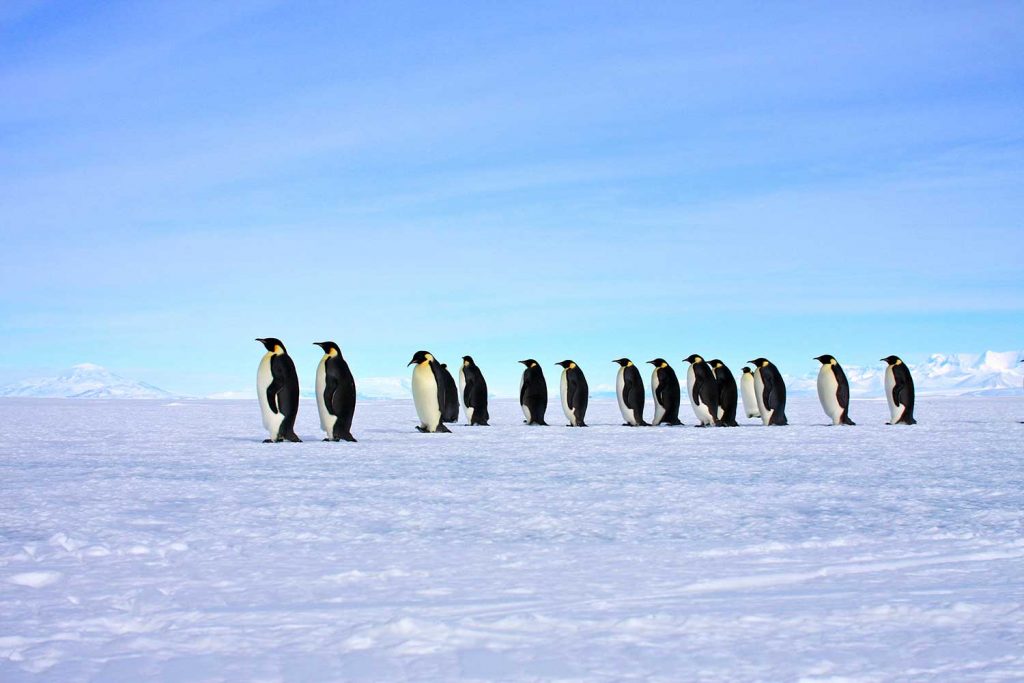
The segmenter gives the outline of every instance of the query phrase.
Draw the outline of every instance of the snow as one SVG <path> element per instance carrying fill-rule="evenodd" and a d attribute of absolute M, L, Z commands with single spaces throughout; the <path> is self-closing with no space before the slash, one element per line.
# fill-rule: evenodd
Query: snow
<path fill-rule="evenodd" d="M 1024 504 L 1024 398 L 925 399 L 918 400 L 916 427 L 887 427 L 885 401 L 855 400 L 850 411 L 858 427 L 829 427 L 815 399 L 794 398 L 788 411 L 792 426 L 718 429 L 622 427 L 615 401 L 593 400 L 586 429 L 525 427 L 515 401 L 494 401 L 491 428 L 454 427 L 454 434 L 418 434 L 412 401 L 361 402 L 354 421 L 358 444 L 321 443 L 314 404 L 304 401 L 296 428 L 306 443 L 264 445 L 256 401 L 68 401 L 17 399 L 0 400 L 9 430 L 0 445 L 0 677 L 1 681 L 369 681 L 450 680 L 1008 681 L 1024 679 Z"/>
<path fill-rule="evenodd" d="M 90 363 L 82 363 L 66 370 L 56 377 L 24 381 L 6 386 L 0 388 L 0 397 L 68 398 L 131 399 L 161 399 L 172 398 L 172 394 L 147 383 L 123 378 L 98 365 Z"/>

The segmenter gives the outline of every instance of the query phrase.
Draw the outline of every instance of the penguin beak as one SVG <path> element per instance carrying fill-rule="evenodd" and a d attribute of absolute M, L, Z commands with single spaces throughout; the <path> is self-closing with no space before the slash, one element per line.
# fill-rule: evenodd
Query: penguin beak
<path fill-rule="evenodd" d="M 407 365 L 407 367 L 412 365 L 416 363 L 415 359 L 412 359 Z"/>
<path fill-rule="evenodd" d="M 256 338 L 255 341 L 262 343 L 266 342 L 265 341 L 265 339 L 261 338 Z"/>

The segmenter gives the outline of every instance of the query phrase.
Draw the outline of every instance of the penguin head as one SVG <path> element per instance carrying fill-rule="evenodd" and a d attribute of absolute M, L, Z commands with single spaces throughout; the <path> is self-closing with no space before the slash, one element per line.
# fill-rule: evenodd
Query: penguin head
<path fill-rule="evenodd" d="M 884 362 L 888 365 L 898 365 L 904 363 L 899 357 L 894 355 L 891 355 L 881 359 L 880 360 Z"/>
<path fill-rule="evenodd" d="M 622 367 L 627 367 L 633 365 L 632 361 L 627 358 L 622 358 L 611 361 L 614 363 L 616 363 Z"/>
<path fill-rule="evenodd" d="M 745 374 L 751 374 L 752 370 L 751 372 L 750 368 L 744 366 L 742 369 L 742 373 Z"/>
<path fill-rule="evenodd" d="M 576 363 L 571 360 L 564 360 L 555 364 L 565 368 L 563 369 L 568 369 L 576 367 Z"/>
<path fill-rule="evenodd" d="M 700 355 L 696 354 L 692 354 L 684 359 L 683 358 L 684 362 L 688 362 L 692 364 L 700 363 L 705 361 Z"/>
<path fill-rule="evenodd" d="M 667 362 L 661 358 L 656 358 L 652 360 L 646 362 L 651 364 L 658 368 L 663 368 L 668 366 Z"/>
<path fill-rule="evenodd" d="M 753 360 L 747 361 L 752 364 L 756 367 L 763 368 L 771 365 L 771 362 L 765 358 L 761 357 L 763 358 L 758 358 Z"/>
<path fill-rule="evenodd" d="M 463 363 L 463 367 L 470 367 L 475 365 L 473 358 L 467 355 L 462 357 Z"/>
<path fill-rule="evenodd" d="M 534 359 L 530 358 L 532 359 L 528 359 L 517 361 L 522 364 L 524 364 L 528 368 L 530 368 L 538 366 L 538 362 Z"/>
<path fill-rule="evenodd" d="M 724 363 L 719 359 L 714 359 L 707 361 L 712 368 L 716 370 L 722 367 L 724 367 Z"/>
<path fill-rule="evenodd" d="M 322 342 L 316 342 L 313 344 L 319 346 L 324 350 L 325 355 L 333 357 L 339 355 L 340 355 L 340 349 L 336 343 L 332 341 L 326 341 Z"/>
<path fill-rule="evenodd" d="M 286 350 L 282 342 L 276 338 L 256 338 L 255 341 L 261 342 L 268 351 L 277 355 L 282 355 L 286 353 Z"/>
<path fill-rule="evenodd" d="M 814 358 L 817 360 L 823 365 L 836 365 L 837 361 L 833 355 L 827 354 L 822 355 Z"/>
<path fill-rule="evenodd" d="M 416 352 L 412 358 L 412 360 L 406 365 L 418 365 L 432 361 L 435 358 L 429 352 L 420 350 Z"/>

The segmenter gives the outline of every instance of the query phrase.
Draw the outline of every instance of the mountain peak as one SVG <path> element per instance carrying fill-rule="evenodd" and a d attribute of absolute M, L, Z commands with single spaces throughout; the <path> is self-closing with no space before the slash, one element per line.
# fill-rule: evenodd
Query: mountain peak
<path fill-rule="evenodd" d="M 55 377 L 27 380 L 9 385 L 0 388 L 0 397 L 68 398 L 137 399 L 160 399 L 173 398 L 172 394 L 150 384 L 121 377 L 95 363 L 81 363 L 73 366 Z"/>

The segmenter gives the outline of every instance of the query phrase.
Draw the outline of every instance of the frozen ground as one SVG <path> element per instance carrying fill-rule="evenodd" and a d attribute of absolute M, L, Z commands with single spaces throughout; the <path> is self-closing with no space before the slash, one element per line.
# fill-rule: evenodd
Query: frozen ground
<path fill-rule="evenodd" d="M 5 426 L 0 455 L 0 681 L 288 681 L 525 680 L 1004 681 L 1024 679 L 1024 424 L 1024 399 L 920 400 L 917 427 L 885 427 L 883 402 L 855 401 L 856 428 L 827 428 L 813 398 L 794 402 L 791 427 L 625 429 L 611 401 L 594 401 L 590 429 L 524 427 L 514 401 L 496 403 L 492 428 L 459 428 L 451 435 L 418 435 L 411 402 L 361 403 L 356 420 L 357 444 L 263 444 L 256 402 L 0 400 Z M 304 403 L 297 428 L 302 437 L 317 438 L 315 406 Z"/>

